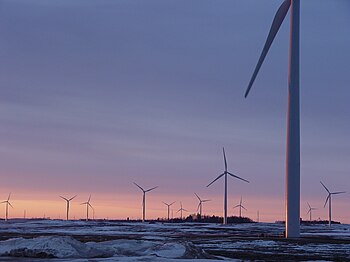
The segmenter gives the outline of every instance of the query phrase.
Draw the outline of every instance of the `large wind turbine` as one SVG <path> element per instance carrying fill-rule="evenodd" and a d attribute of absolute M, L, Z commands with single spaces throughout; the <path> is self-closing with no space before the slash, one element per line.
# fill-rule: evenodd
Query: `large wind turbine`
<path fill-rule="evenodd" d="M 183 209 L 182 202 L 180 202 L 180 208 L 177 212 L 177 213 L 180 212 L 181 220 L 183 220 L 183 211 L 188 212 L 186 209 Z"/>
<path fill-rule="evenodd" d="M 145 220 L 146 210 L 146 193 L 151 191 L 157 188 L 158 188 L 158 186 L 151 188 L 147 190 L 145 190 L 140 186 L 134 182 L 135 185 L 142 190 L 143 194 L 143 203 L 142 201 L 143 213 L 142 222 L 146 221 Z"/>
<path fill-rule="evenodd" d="M 66 219 L 68 222 L 69 218 L 69 215 L 70 201 L 74 199 L 77 195 L 74 195 L 76 196 L 70 198 L 70 199 L 60 196 L 61 198 L 65 200 L 67 204 L 66 209 L 67 209 L 66 212 Z"/>
<path fill-rule="evenodd" d="M 90 195 L 87 202 L 81 203 L 81 205 L 86 205 L 86 221 L 90 220 L 89 219 L 89 208 L 91 207 L 93 209 L 92 205 L 90 203 L 91 195 Z"/>
<path fill-rule="evenodd" d="M 166 205 L 167 207 L 167 219 L 169 222 L 170 218 L 170 206 L 174 204 L 176 201 L 173 202 L 169 204 L 165 202 L 162 201 L 162 203 Z"/>
<path fill-rule="evenodd" d="M 197 209 L 197 213 L 199 209 L 200 213 L 200 221 L 202 218 L 202 209 L 203 203 L 210 201 L 212 200 L 203 200 L 195 193 L 194 193 L 198 199 L 199 201 L 199 203 Z"/>
<path fill-rule="evenodd" d="M 241 219 L 242 215 L 242 208 L 247 211 L 247 210 L 242 204 L 242 197 L 241 195 L 240 203 L 232 208 L 234 209 L 239 207 L 239 216 Z"/>
<path fill-rule="evenodd" d="M 300 77 L 299 60 L 300 56 L 299 52 L 300 44 L 299 36 L 300 24 L 300 0 L 284 0 L 277 12 L 274 19 L 264 47 L 246 91 L 245 96 L 246 98 L 254 82 L 264 60 L 279 29 L 287 14 L 291 6 L 290 37 L 289 64 L 288 112 L 287 129 L 287 142 L 286 165 L 286 231 L 286 238 L 296 238 L 300 237 L 300 126 L 299 83 Z"/>
<path fill-rule="evenodd" d="M 5 203 L 6 205 L 5 222 L 6 221 L 8 221 L 8 206 L 12 206 L 10 207 L 13 208 L 12 204 L 9 202 L 11 194 L 10 192 L 9 195 L 7 199 L 8 200 L 6 200 L 0 203 Z"/>
<path fill-rule="evenodd" d="M 249 183 L 250 182 L 246 180 L 227 171 L 227 164 L 225 152 L 224 147 L 223 149 L 223 155 L 224 159 L 225 169 L 224 173 L 221 174 L 214 180 L 209 184 L 206 186 L 208 187 L 223 176 L 224 176 L 225 180 L 225 186 L 224 184 L 225 189 L 224 190 L 224 215 L 223 224 L 227 224 L 227 175 L 229 175 L 233 177 Z"/>
<path fill-rule="evenodd" d="M 309 207 L 307 214 L 309 214 L 309 220 L 312 221 L 312 210 L 317 210 L 317 208 L 315 208 L 311 207 L 309 203 L 307 201 L 308 209 Z"/>
<path fill-rule="evenodd" d="M 331 212 L 331 196 L 333 195 L 347 193 L 343 191 L 341 192 L 330 192 L 326 186 L 320 181 L 320 182 L 326 191 L 327 191 L 328 195 L 325 202 L 324 207 L 325 207 L 328 201 L 329 211 L 329 226 L 331 226 L 331 220 L 332 222 L 331 217 L 332 213 Z"/>

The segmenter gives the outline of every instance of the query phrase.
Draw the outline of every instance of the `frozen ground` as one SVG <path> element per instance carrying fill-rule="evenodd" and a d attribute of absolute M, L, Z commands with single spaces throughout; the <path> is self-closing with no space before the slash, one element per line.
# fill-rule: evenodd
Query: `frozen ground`
<path fill-rule="evenodd" d="M 308 225 L 302 226 L 302 238 L 298 240 L 285 240 L 282 236 L 285 225 L 279 224 L 260 223 L 252 224 L 234 224 L 225 226 L 217 224 L 186 223 L 182 224 L 162 223 L 149 223 L 92 221 L 88 222 L 82 221 L 36 220 L 13 220 L 6 223 L 0 220 L 0 261 L 76 261 L 188 261 L 188 259 L 198 259 L 197 261 L 233 260 L 238 261 L 244 260 L 275 261 L 350 261 L 350 225 L 333 225 L 331 229 L 326 225 Z"/>

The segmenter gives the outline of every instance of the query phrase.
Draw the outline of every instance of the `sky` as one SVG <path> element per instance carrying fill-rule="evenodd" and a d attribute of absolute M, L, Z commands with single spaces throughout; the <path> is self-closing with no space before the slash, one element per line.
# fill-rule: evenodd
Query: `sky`
<path fill-rule="evenodd" d="M 185 209 L 195 213 L 198 204 L 193 192 L 213 201 L 204 204 L 204 213 L 222 215 L 223 203 L 223 181 L 219 180 L 210 187 L 205 187 L 224 170 L 222 147 L 225 147 L 230 171 L 250 181 L 250 184 L 229 178 L 229 215 L 237 214 L 238 210 L 232 210 L 242 195 L 244 206 L 248 209 L 243 214 L 255 219 L 259 209 L 261 221 L 284 220 L 286 122 L 289 30 L 289 16 L 284 22 L 248 98 L 244 100 L 244 93 L 263 46 L 275 13 L 282 1 L 272 0 L 173 0 L 74 0 L 1 0 L 0 7 L 0 198 L 5 200 L 10 192 L 14 209 L 10 210 L 10 217 L 21 217 L 25 209 L 28 217 L 65 217 L 65 203 L 58 195 L 68 197 L 78 195 L 72 202 L 71 217 L 80 218 L 85 215 L 85 208 L 80 203 L 85 202 L 90 195 L 98 218 L 140 218 L 142 194 L 133 181 L 146 188 L 160 186 L 147 196 L 147 218 L 166 217 L 166 208 L 161 201 L 169 202 L 178 201 L 174 206 L 174 217 L 181 201 Z M 349 202 L 350 184 L 350 89 L 349 81 L 350 65 L 350 2 L 346 0 L 309 0 L 301 2 L 301 217 L 307 218 L 307 202 L 318 209 L 313 212 L 314 218 L 327 219 L 327 208 L 322 208 L 327 194 L 318 181 L 322 180 L 332 191 L 349 191 L 333 198 L 333 219 L 350 224 Z M 0 210 L 0 217 L 4 217 L 4 205 Z"/>

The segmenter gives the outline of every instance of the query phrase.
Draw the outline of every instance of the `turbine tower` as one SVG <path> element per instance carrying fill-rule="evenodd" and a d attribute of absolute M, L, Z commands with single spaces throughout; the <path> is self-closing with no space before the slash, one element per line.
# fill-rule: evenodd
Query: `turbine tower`
<path fill-rule="evenodd" d="M 13 207 L 9 200 L 10 200 L 11 193 L 9 193 L 7 200 L 4 201 L 0 203 L 0 204 L 5 203 L 6 205 L 5 222 L 6 221 L 8 221 L 8 206 L 11 206 L 12 209 Z"/>
<path fill-rule="evenodd" d="M 188 212 L 186 209 L 183 209 L 182 202 L 180 202 L 180 208 L 177 212 L 177 213 L 180 212 L 181 220 L 183 220 L 183 211 Z"/>
<path fill-rule="evenodd" d="M 276 35 L 287 14 L 291 6 L 290 35 L 289 66 L 288 97 L 287 136 L 286 165 L 286 231 L 286 238 L 300 238 L 300 114 L 299 83 L 300 79 L 299 72 L 300 56 L 299 52 L 300 44 L 299 36 L 300 26 L 300 0 L 284 0 L 277 12 L 274 19 L 264 47 L 246 91 L 245 96 L 246 98 L 252 86 Z"/>
<path fill-rule="evenodd" d="M 90 203 L 91 195 L 90 195 L 87 202 L 81 203 L 81 205 L 86 205 L 86 221 L 90 220 L 89 219 L 89 208 L 92 208 L 93 209 L 92 205 Z"/>
<path fill-rule="evenodd" d="M 317 210 L 317 208 L 312 208 L 308 202 L 307 201 L 308 209 L 309 207 L 307 214 L 309 214 L 309 219 L 311 223 L 312 220 L 312 210 Z"/>
<path fill-rule="evenodd" d="M 69 215 L 70 201 L 74 199 L 77 195 L 74 195 L 76 196 L 70 198 L 70 199 L 60 196 L 61 198 L 65 200 L 67 204 L 66 209 L 66 218 L 67 222 L 69 219 Z"/>
<path fill-rule="evenodd" d="M 326 191 L 327 191 L 328 195 L 325 202 L 324 207 L 325 207 L 328 201 L 329 213 L 329 226 L 331 226 L 331 220 L 332 222 L 331 217 L 332 217 L 331 208 L 332 203 L 331 202 L 332 198 L 331 200 L 332 195 L 334 195 L 346 193 L 347 192 L 341 191 L 343 192 L 330 192 L 326 186 L 320 181 L 320 182 Z"/>
<path fill-rule="evenodd" d="M 145 222 L 146 210 L 146 193 L 151 191 L 157 188 L 158 188 L 158 186 L 151 188 L 147 190 L 145 190 L 140 186 L 134 182 L 134 183 L 138 188 L 142 190 L 143 194 L 143 200 L 142 204 L 143 210 L 142 222 Z"/>
<path fill-rule="evenodd" d="M 246 180 L 227 171 L 227 164 L 225 152 L 224 147 L 223 149 L 223 155 L 224 159 L 225 171 L 221 174 L 214 180 L 209 184 L 206 186 L 208 187 L 223 176 L 224 176 L 225 180 L 224 189 L 224 215 L 223 224 L 227 224 L 227 175 L 229 175 L 233 177 L 249 183 L 250 182 Z"/>
<path fill-rule="evenodd" d="M 170 206 L 174 204 L 176 201 L 171 203 L 172 204 L 169 204 L 165 202 L 162 201 L 162 203 L 166 205 L 167 207 L 167 219 L 169 222 L 170 218 Z"/>
<path fill-rule="evenodd" d="M 242 215 L 241 217 L 242 213 L 242 208 L 247 211 L 247 210 L 242 204 L 242 197 L 241 195 L 240 203 L 232 208 L 234 209 L 239 207 L 239 216 L 241 219 Z"/>
<path fill-rule="evenodd" d="M 199 203 L 197 209 L 197 213 L 199 209 L 200 213 L 200 221 L 202 218 L 202 209 L 203 203 L 210 201 L 212 200 L 203 200 L 195 193 L 194 193 L 198 199 L 199 201 Z"/>

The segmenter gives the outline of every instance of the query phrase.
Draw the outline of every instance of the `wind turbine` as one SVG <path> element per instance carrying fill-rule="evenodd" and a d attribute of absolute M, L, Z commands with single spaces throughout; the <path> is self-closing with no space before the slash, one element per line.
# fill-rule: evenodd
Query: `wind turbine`
<path fill-rule="evenodd" d="M 134 182 L 135 185 L 142 190 L 143 194 L 143 203 L 142 205 L 143 209 L 143 213 L 142 222 L 146 221 L 145 220 L 146 210 L 146 193 L 151 191 L 157 188 L 158 188 L 158 186 L 151 188 L 147 190 L 145 190 L 140 186 Z"/>
<path fill-rule="evenodd" d="M 309 214 L 309 220 L 312 221 L 312 210 L 317 210 L 317 208 L 312 208 L 308 202 L 307 203 L 307 204 L 309 208 L 307 214 Z"/>
<path fill-rule="evenodd" d="M 227 224 L 227 175 L 229 175 L 233 177 L 249 183 L 250 182 L 246 180 L 227 171 L 227 164 L 225 152 L 224 147 L 223 149 L 223 153 L 225 169 L 224 173 L 221 174 L 214 180 L 209 184 L 206 186 L 208 187 L 223 176 L 224 176 L 225 180 L 224 199 L 224 215 L 223 224 Z"/>
<path fill-rule="evenodd" d="M 93 209 L 92 205 L 90 203 L 91 195 L 90 195 L 87 202 L 81 203 L 81 205 L 86 205 L 86 221 L 90 220 L 89 219 L 89 207 L 91 207 Z"/>
<path fill-rule="evenodd" d="M 172 204 L 169 204 L 165 202 L 162 201 L 162 203 L 166 205 L 167 207 L 167 219 L 169 222 L 170 218 L 169 220 L 170 212 L 170 206 L 174 204 L 176 201 L 171 203 Z"/>
<path fill-rule="evenodd" d="M 177 213 L 180 212 L 181 220 L 183 220 L 183 211 L 188 212 L 186 209 L 183 209 L 182 202 L 180 202 L 180 208 L 177 212 Z"/>
<path fill-rule="evenodd" d="M 325 202 L 324 207 L 325 207 L 328 201 L 329 211 L 329 226 L 331 226 L 331 214 L 332 216 L 331 209 L 331 196 L 333 195 L 347 193 L 343 191 L 341 192 L 330 192 L 326 186 L 320 181 L 320 182 L 325 189 L 327 191 L 328 195 Z"/>
<path fill-rule="evenodd" d="M 241 195 L 240 203 L 232 208 L 234 209 L 239 207 L 239 216 L 241 219 L 242 215 L 241 217 L 242 213 L 242 208 L 247 211 L 247 210 L 242 204 L 242 197 Z"/>
<path fill-rule="evenodd" d="M 70 205 L 70 201 L 74 199 L 77 195 L 74 195 L 76 196 L 70 198 L 70 199 L 60 196 L 61 198 L 65 200 L 67 204 L 66 219 L 68 222 L 69 216 L 69 211 Z"/>
<path fill-rule="evenodd" d="M 286 238 L 300 238 L 300 102 L 299 93 L 300 71 L 299 67 L 300 61 L 300 42 L 299 38 L 300 32 L 300 0 L 284 0 L 277 12 L 274 19 L 264 47 L 246 91 L 245 96 L 246 98 L 252 86 L 276 35 L 287 14 L 291 6 L 290 35 L 289 66 L 288 96 L 287 137 L 286 164 L 286 224 Z"/>
<path fill-rule="evenodd" d="M 9 195 L 7 199 L 8 200 L 6 200 L 0 203 L 4 203 L 6 204 L 6 208 L 5 221 L 8 221 L 8 206 L 12 206 L 10 207 L 13 208 L 12 204 L 9 202 L 11 194 L 10 192 Z"/>
<path fill-rule="evenodd" d="M 197 213 L 199 209 L 200 213 L 200 221 L 202 218 L 202 207 L 203 203 L 210 201 L 212 200 L 203 200 L 195 193 L 194 193 L 198 199 L 199 201 L 199 203 L 197 209 Z"/>

